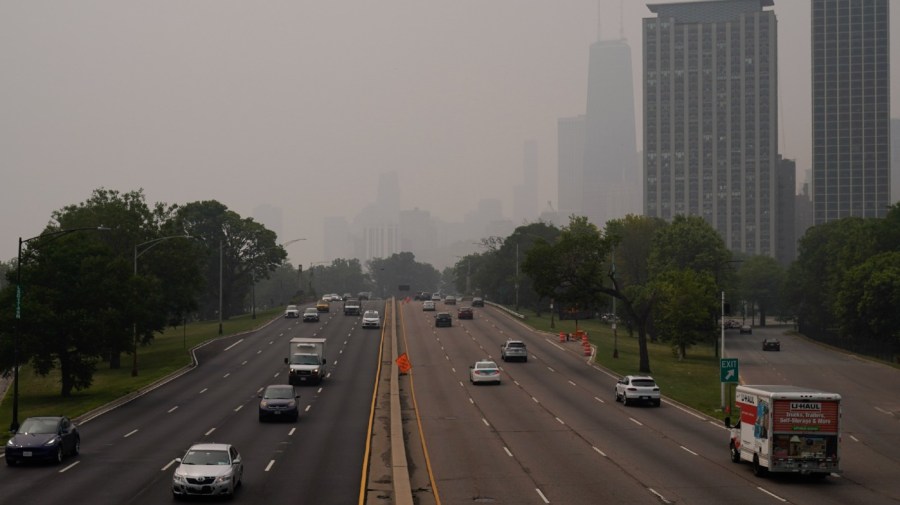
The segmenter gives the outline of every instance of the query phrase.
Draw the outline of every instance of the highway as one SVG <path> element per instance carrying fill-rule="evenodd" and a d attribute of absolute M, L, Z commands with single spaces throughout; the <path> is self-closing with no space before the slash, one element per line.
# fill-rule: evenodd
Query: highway
<path fill-rule="evenodd" d="M 780 356 L 761 355 L 761 335 L 742 336 L 730 331 L 726 341 L 747 344 L 730 347 L 741 361 L 744 380 L 783 383 L 791 382 L 856 395 L 874 380 L 879 382 L 864 398 L 880 398 L 879 410 L 870 408 L 866 415 L 856 412 L 861 400 L 855 399 L 845 403 L 845 475 L 819 480 L 793 476 L 754 477 L 749 466 L 732 463 L 728 456 L 728 434 L 721 422 L 701 415 L 666 399 L 661 408 L 623 406 L 613 400 L 615 376 L 587 364 L 578 343 L 559 343 L 554 337 L 532 330 L 494 308 L 477 309 L 474 321 L 455 321 L 452 328 L 433 328 L 432 315 L 414 303 L 402 305 L 406 348 L 413 365 L 407 389 L 413 391 L 425 441 L 419 455 L 410 450 L 415 469 L 412 476 L 417 503 L 461 504 L 465 503 L 566 504 L 624 503 L 757 504 L 784 503 L 813 504 L 892 503 L 900 499 L 895 475 L 900 475 L 895 450 L 898 445 L 895 414 L 898 410 L 897 371 L 815 346 L 788 340 Z M 501 386 L 472 385 L 467 381 L 468 365 L 489 356 L 501 364 L 503 381 Z M 499 345 L 508 337 L 526 341 L 530 355 L 528 363 L 499 362 Z M 858 390 L 841 387 L 842 379 L 819 383 L 816 377 L 831 377 L 826 365 L 834 360 L 845 362 L 849 374 L 859 373 Z M 856 432 L 875 436 L 872 448 L 851 438 Z M 418 436 L 418 428 L 407 422 L 411 440 Z M 767 360 L 786 359 L 785 365 L 766 366 Z M 807 368 L 794 366 L 800 354 Z M 425 469 L 425 450 L 431 465 L 430 473 Z"/>
<path fill-rule="evenodd" d="M 258 331 L 214 341 L 196 351 L 199 366 L 135 400 L 78 425 L 82 439 L 81 455 L 57 465 L 2 466 L 0 477 L 3 487 L 0 504 L 155 504 L 172 501 L 171 485 L 175 462 L 191 444 L 201 442 L 224 442 L 236 445 L 244 461 L 243 486 L 236 491 L 236 503 L 309 503 L 344 505 L 358 501 L 381 335 L 379 330 L 362 330 L 358 325 L 360 317 L 344 316 L 335 302 L 319 323 L 304 323 L 297 319 L 277 319 Z M 257 414 L 258 394 L 267 383 L 287 383 L 285 361 L 290 337 L 314 335 L 327 338 L 330 375 L 320 386 L 299 386 L 301 415 L 297 423 L 259 423 Z M 370 306 L 382 310 L 383 303 L 367 302 Z"/>
<path fill-rule="evenodd" d="M 416 505 L 499 504 L 741 504 L 875 504 L 900 502 L 900 464 L 896 449 L 900 447 L 898 373 L 895 369 L 823 347 L 777 329 L 755 328 L 752 336 L 727 331 L 727 356 L 738 358 L 744 383 L 796 384 L 843 394 L 843 475 L 817 480 L 794 476 L 754 477 L 749 466 L 729 461 L 728 433 L 722 424 L 665 398 L 662 407 L 624 406 L 614 401 L 615 376 L 587 362 L 578 343 L 561 343 L 553 336 L 535 331 L 493 307 L 476 308 L 474 320 L 454 320 L 451 328 L 434 328 L 432 312 L 422 312 L 419 302 L 397 303 L 399 351 L 408 353 L 413 369 L 399 380 L 410 479 Z M 195 351 L 199 365 L 133 401 L 81 422 L 82 453 L 61 464 L 0 468 L 1 504 L 152 504 L 170 501 L 174 459 L 194 442 L 231 442 L 241 451 L 246 469 L 235 503 L 279 503 L 354 504 L 367 488 L 367 503 L 394 503 L 387 492 L 376 491 L 390 479 L 380 468 L 363 477 L 383 332 L 359 328 L 359 317 L 344 316 L 335 302 L 319 324 L 278 318 L 255 332 L 216 340 Z M 297 423 L 258 423 L 256 409 L 258 392 L 267 384 L 286 382 L 284 361 L 290 337 L 319 336 L 327 338 L 330 375 L 321 386 L 300 387 L 301 417 Z M 490 356 L 502 367 L 502 385 L 471 385 L 468 380 L 468 365 Z M 499 345 L 509 337 L 526 341 L 530 355 L 527 363 L 505 363 L 499 360 Z M 782 352 L 762 352 L 761 339 L 776 336 L 782 341 Z M 388 459 L 383 445 L 369 453 L 369 464 Z M 386 432 L 386 412 L 377 410 L 374 430 Z M 364 306 L 384 312 L 384 303 L 371 301 Z"/>

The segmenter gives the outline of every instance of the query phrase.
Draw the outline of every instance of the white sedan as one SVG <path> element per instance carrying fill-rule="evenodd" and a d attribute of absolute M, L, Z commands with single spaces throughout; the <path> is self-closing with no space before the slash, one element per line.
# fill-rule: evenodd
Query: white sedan
<path fill-rule="evenodd" d="M 500 370 L 496 363 L 492 361 L 483 360 L 475 362 L 474 365 L 470 366 L 470 381 L 472 384 L 487 383 L 501 384 L 501 375 Z"/>
<path fill-rule="evenodd" d="M 427 300 L 423 302 L 422 306 L 422 310 L 425 311 L 435 311 L 436 307 L 435 302 L 430 300 Z"/>

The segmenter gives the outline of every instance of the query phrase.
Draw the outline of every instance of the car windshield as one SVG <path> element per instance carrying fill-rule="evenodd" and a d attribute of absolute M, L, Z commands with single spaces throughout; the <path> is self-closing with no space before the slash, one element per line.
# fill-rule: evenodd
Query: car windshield
<path fill-rule="evenodd" d="M 189 465 L 228 465 L 230 464 L 228 451 L 222 450 L 189 450 L 182 460 L 182 464 Z"/>
<path fill-rule="evenodd" d="M 315 308 L 308 308 L 304 311 L 307 313 L 316 313 L 316 312 Z"/>
<path fill-rule="evenodd" d="M 293 305 L 289 305 L 286 310 L 297 310 L 297 306 Z"/>
<path fill-rule="evenodd" d="M 496 363 L 492 362 L 478 362 L 480 363 L 476 363 L 475 368 L 478 369 L 496 369 L 497 367 Z"/>
<path fill-rule="evenodd" d="M 644 387 L 655 387 L 656 385 L 654 381 L 649 379 L 635 379 L 637 380 L 632 380 L 632 384 L 633 386 Z"/>
<path fill-rule="evenodd" d="M 52 434 L 57 432 L 57 421 L 54 419 L 44 419 L 30 418 L 25 420 L 19 428 L 17 433 L 26 434 Z"/>
<path fill-rule="evenodd" d="M 293 388 L 289 387 L 271 387 L 266 389 L 263 397 L 266 399 L 291 399 L 295 397 L 294 393 Z"/>
<path fill-rule="evenodd" d="M 525 346 L 525 344 L 521 342 L 511 342 L 506 345 L 510 348 L 516 348 L 516 347 L 520 348 L 524 348 Z"/>
<path fill-rule="evenodd" d="M 296 354 L 291 357 L 291 364 L 298 365 L 318 365 L 319 363 L 318 357 L 316 355 Z"/>
<path fill-rule="evenodd" d="M 379 316 L 378 312 L 374 311 L 366 311 L 364 315 L 364 317 L 371 318 L 378 318 Z"/>

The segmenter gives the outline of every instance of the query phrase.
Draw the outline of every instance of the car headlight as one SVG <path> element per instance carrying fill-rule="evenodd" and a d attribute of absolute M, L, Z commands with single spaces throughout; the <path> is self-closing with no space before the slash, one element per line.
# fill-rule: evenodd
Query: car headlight
<path fill-rule="evenodd" d="M 44 443 L 44 446 L 52 447 L 60 442 L 60 438 L 59 437 L 55 437 L 51 439 Z"/>
<path fill-rule="evenodd" d="M 218 483 L 225 483 L 229 482 L 232 478 L 232 476 L 230 473 L 217 477 L 215 482 Z"/>
<path fill-rule="evenodd" d="M 176 472 L 173 477 L 173 481 L 180 483 L 185 483 L 186 481 L 185 476 L 180 474 Z"/>
<path fill-rule="evenodd" d="M 292 400 L 287 404 L 288 409 L 289 408 L 295 408 L 296 406 L 296 401 Z"/>
<path fill-rule="evenodd" d="M 265 400 L 264 400 L 260 402 L 260 407 L 265 408 L 268 406 L 268 402 Z"/>
<path fill-rule="evenodd" d="M 15 447 L 15 443 L 14 443 L 13 439 L 10 439 L 6 444 L 7 447 Z"/>

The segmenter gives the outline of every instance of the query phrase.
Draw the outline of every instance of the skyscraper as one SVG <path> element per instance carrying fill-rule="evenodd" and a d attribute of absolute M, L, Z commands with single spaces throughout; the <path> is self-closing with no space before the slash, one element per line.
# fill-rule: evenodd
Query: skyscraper
<path fill-rule="evenodd" d="M 637 159 L 631 55 L 630 47 L 625 40 L 600 40 L 591 45 L 590 53 L 586 115 L 584 121 L 584 165 L 581 182 L 582 194 L 582 214 L 599 227 L 603 227 L 608 220 L 624 217 L 627 213 L 640 213 L 641 207 L 640 184 L 640 172 Z"/>
<path fill-rule="evenodd" d="M 584 139 L 585 133 L 585 115 L 580 115 L 575 117 L 559 118 L 558 123 L 558 211 L 559 225 L 568 225 L 570 215 L 584 215 L 582 204 L 583 190 L 584 155 L 585 151 Z"/>
<path fill-rule="evenodd" d="M 699 215 L 718 231 L 731 251 L 775 256 L 776 251 L 777 59 L 777 27 L 774 11 L 763 9 L 774 5 L 773 0 L 713 0 L 666 4 L 652 4 L 647 6 L 657 17 L 643 19 L 644 137 L 644 207 L 646 215 L 670 220 L 677 215 Z"/>
<path fill-rule="evenodd" d="M 889 0 L 812 0 L 811 33 L 812 38 L 813 158 L 813 196 L 815 225 L 850 216 L 867 217 L 884 217 L 890 202 L 890 155 L 889 20 Z"/>
<path fill-rule="evenodd" d="M 529 140 L 524 142 L 523 151 L 523 183 L 514 187 L 513 204 L 513 218 L 517 223 L 534 221 L 538 215 L 538 149 L 537 142 L 533 140 Z"/>

